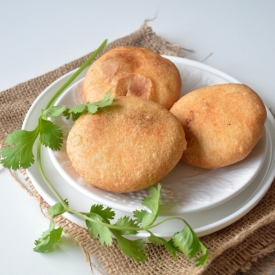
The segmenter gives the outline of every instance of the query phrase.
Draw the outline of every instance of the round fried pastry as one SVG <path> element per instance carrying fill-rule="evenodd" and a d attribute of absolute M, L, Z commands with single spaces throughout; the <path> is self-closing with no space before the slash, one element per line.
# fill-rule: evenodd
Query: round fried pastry
<path fill-rule="evenodd" d="M 177 101 L 170 110 L 180 121 L 184 127 L 187 143 L 187 149 L 183 152 L 182 160 L 189 164 L 199 167 L 206 168 L 216 168 L 223 167 L 237 162 L 247 157 L 264 133 L 264 124 L 267 116 L 265 107 L 260 97 L 251 89 L 247 85 L 230 83 L 226 84 L 215 85 L 198 89 L 187 94 Z"/>
<path fill-rule="evenodd" d="M 106 93 L 111 92 L 112 97 L 121 96 L 136 96 L 152 100 L 158 103 L 168 109 L 179 99 L 182 85 L 181 78 L 178 69 L 171 61 L 148 49 L 127 46 L 123 46 L 110 50 L 93 63 L 89 69 L 84 79 L 83 90 L 86 101 L 91 102 L 97 101 L 103 98 Z"/>
<path fill-rule="evenodd" d="M 112 105 L 95 114 L 84 114 L 76 121 L 69 133 L 67 141 L 67 154 L 75 170 L 89 183 L 95 186 L 108 191 L 122 193 L 140 190 L 148 187 L 157 182 L 171 171 L 181 158 L 183 152 L 186 147 L 186 142 L 182 125 L 169 111 L 158 104 L 152 101 L 136 97 L 117 97 Z"/>

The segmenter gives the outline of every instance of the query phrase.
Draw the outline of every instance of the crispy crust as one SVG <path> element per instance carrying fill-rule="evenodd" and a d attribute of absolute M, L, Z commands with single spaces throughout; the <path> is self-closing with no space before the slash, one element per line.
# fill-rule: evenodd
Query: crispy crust
<path fill-rule="evenodd" d="M 67 141 L 67 153 L 75 170 L 89 183 L 95 186 L 108 191 L 122 193 L 135 191 L 146 188 L 151 185 L 157 182 L 171 171 L 181 158 L 183 152 L 186 147 L 186 143 L 183 128 L 179 121 L 166 109 L 152 101 L 136 97 L 118 97 L 111 106 L 94 115 L 87 114 L 83 115 L 76 121 L 69 134 Z"/>
<path fill-rule="evenodd" d="M 242 84 L 222 84 L 207 87 L 196 90 L 187 94 L 174 104 L 170 111 L 179 119 L 183 126 L 185 131 L 187 143 L 187 150 L 183 153 L 182 160 L 192 165 L 204 168 L 216 168 L 226 166 L 237 162 L 245 158 L 252 150 L 264 133 L 264 124 L 267 116 L 265 107 L 259 96 L 251 89 L 247 86 Z"/>
<path fill-rule="evenodd" d="M 127 46 L 123 46 L 110 50 L 93 63 L 88 71 L 84 80 L 83 88 L 84 96 L 88 102 L 100 101 L 107 92 L 111 92 L 111 96 L 137 96 L 152 100 L 158 103 L 168 109 L 179 99 L 182 85 L 181 78 L 178 69 L 171 61 L 148 49 Z"/>

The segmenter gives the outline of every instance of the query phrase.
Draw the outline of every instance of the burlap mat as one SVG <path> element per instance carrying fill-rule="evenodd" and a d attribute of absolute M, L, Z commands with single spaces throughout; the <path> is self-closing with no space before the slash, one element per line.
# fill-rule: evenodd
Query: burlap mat
<path fill-rule="evenodd" d="M 187 260 L 183 255 L 178 255 L 178 259 L 173 259 L 165 249 L 151 244 L 148 245 L 148 261 L 138 264 L 121 253 L 116 243 L 111 247 L 101 246 L 97 240 L 90 237 L 86 229 L 80 227 L 62 217 L 56 219 L 57 224 L 64 227 L 65 232 L 71 234 L 79 244 L 87 256 L 92 255 L 97 258 L 108 275 L 141 275 L 200 274 L 210 275 L 237 274 L 270 274 L 273 263 L 274 265 L 275 247 L 275 181 L 266 195 L 257 206 L 240 220 L 224 229 L 200 239 L 210 251 L 208 264 L 202 269 L 195 268 L 194 261 Z M 22 123 L 27 111 L 37 96 L 51 83 L 66 73 L 80 66 L 89 55 L 89 54 L 57 69 L 0 93 L 0 144 L 2 144 L 7 134 L 21 127 Z M 114 47 L 122 45 L 131 45 L 149 48 L 161 54 L 183 56 L 180 46 L 170 44 L 155 34 L 145 23 L 139 30 L 127 36 L 108 44 L 104 52 Z M 27 178 L 29 193 L 38 199 L 41 209 L 45 210 L 48 206 L 35 189 Z M 26 171 L 21 171 L 23 175 Z"/>

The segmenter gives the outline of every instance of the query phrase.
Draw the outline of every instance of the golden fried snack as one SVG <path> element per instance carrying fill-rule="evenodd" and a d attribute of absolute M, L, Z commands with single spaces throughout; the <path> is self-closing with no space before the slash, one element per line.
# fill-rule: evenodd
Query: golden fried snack
<path fill-rule="evenodd" d="M 221 84 L 202 88 L 191 92 L 185 95 L 178 101 L 173 106 L 170 110 L 181 122 L 185 131 L 187 143 L 187 150 L 183 153 L 182 160 L 194 166 L 205 168 L 217 168 L 226 166 L 237 162 L 245 158 L 252 150 L 264 133 L 264 124 L 267 116 L 265 107 L 259 96 L 251 89 L 247 86 L 242 84 Z"/>
<path fill-rule="evenodd" d="M 75 170 L 89 183 L 95 186 L 108 191 L 122 193 L 140 190 L 148 187 L 157 182 L 171 171 L 181 158 L 183 152 L 186 147 L 186 143 L 183 128 L 179 121 L 166 109 L 155 102 L 137 97 L 123 97 L 116 97 L 112 105 L 93 115 L 87 114 L 82 115 L 75 123 L 69 133 L 67 141 L 67 154 Z"/>
<path fill-rule="evenodd" d="M 181 78 L 178 69 L 171 61 L 148 49 L 127 46 L 123 46 L 110 50 L 93 63 L 89 69 L 84 79 L 83 90 L 86 101 L 90 102 L 94 102 L 102 99 L 107 92 L 111 92 L 112 97 L 121 96 L 136 96 L 152 100 L 158 103 L 168 109 L 179 99 L 182 85 Z"/>

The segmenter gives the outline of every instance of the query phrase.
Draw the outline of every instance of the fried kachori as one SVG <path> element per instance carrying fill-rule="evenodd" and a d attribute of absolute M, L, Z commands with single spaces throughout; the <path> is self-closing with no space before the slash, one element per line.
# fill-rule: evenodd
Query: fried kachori
<path fill-rule="evenodd" d="M 108 51 L 93 63 L 86 74 L 83 86 L 83 92 L 87 102 L 94 102 L 100 100 L 109 91 L 113 97 L 122 96 L 133 96 L 140 97 L 152 100 L 158 103 L 168 109 L 179 99 L 182 85 L 180 74 L 174 63 L 149 49 L 127 46 L 121 46 Z"/>
<path fill-rule="evenodd" d="M 264 125 L 267 115 L 265 106 L 260 97 L 252 89 L 245 85 L 239 84 L 227 83 L 201 88 L 186 94 L 181 99 L 176 102 L 170 110 L 179 120 L 183 124 L 187 142 L 187 147 L 182 156 L 182 160 L 189 164 L 199 167 L 206 168 L 216 168 L 223 167 L 237 162 L 247 157 L 264 133 Z"/>
<path fill-rule="evenodd" d="M 68 156 L 76 172 L 91 185 L 95 186 L 108 191 L 122 193 L 140 190 L 148 187 L 157 182 L 171 171 L 181 158 L 182 154 L 186 147 L 186 142 L 183 128 L 180 122 L 166 109 L 160 105 L 152 101 L 137 97 L 127 97 L 123 96 L 115 98 L 113 104 L 107 107 L 95 114 L 83 114 L 74 124 L 69 133 L 66 146 Z"/>

